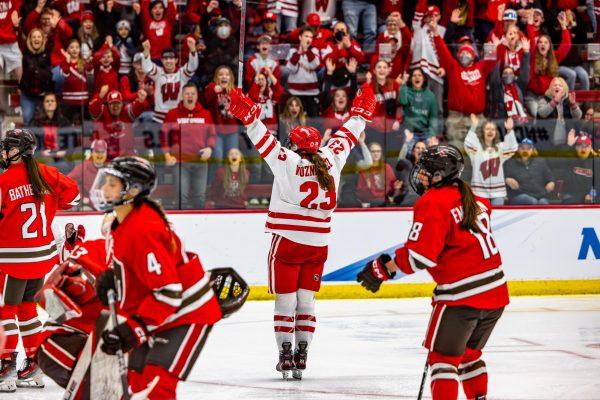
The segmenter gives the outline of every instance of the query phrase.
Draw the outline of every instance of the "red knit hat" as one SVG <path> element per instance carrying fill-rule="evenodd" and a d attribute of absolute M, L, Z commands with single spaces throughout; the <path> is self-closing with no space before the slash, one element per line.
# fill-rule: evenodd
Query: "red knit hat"
<path fill-rule="evenodd" d="M 123 102 L 123 98 L 121 93 L 120 92 L 116 90 L 113 90 L 109 92 L 106 99 L 106 102 L 109 104 L 117 102 Z"/>
<path fill-rule="evenodd" d="M 87 20 L 94 21 L 94 15 L 92 11 L 90 10 L 86 10 L 82 12 L 81 17 L 82 22 Z"/>
<path fill-rule="evenodd" d="M 474 60 L 475 58 L 475 52 L 471 45 L 467 44 L 463 44 L 458 50 L 457 55 L 465 51 L 469 53 L 472 57 Z"/>

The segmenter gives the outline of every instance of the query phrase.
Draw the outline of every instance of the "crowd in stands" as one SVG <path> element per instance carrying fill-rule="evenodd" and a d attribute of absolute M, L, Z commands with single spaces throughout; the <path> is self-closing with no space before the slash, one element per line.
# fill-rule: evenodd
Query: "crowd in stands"
<path fill-rule="evenodd" d="M 338 189 L 340 207 L 411 206 L 418 197 L 410 187 L 410 170 L 427 146 L 443 142 L 458 146 L 468 162 L 463 176 L 470 181 L 476 194 L 490 199 L 495 204 L 598 203 L 596 192 L 600 185 L 600 95 L 600 47 L 599 40 L 600 0 L 247 0 L 242 87 L 262 108 L 261 121 L 285 144 L 290 130 L 301 123 L 320 128 L 324 144 L 349 117 L 350 104 L 364 81 L 373 87 L 378 102 L 374 117 L 352 152 Z M 159 172 L 159 195 L 166 207 L 188 209 L 266 207 L 273 175 L 244 133 L 243 127 L 229 112 L 230 93 L 238 84 L 241 0 L 88 0 L 0 0 L 0 70 L 17 84 L 18 104 L 5 104 L 12 88 L 5 84 L 0 91 L 0 117 L 34 130 L 38 139 L 38 158 L 77 179 L 86 197 L 98 167 L 120 155 L 137 154 L 155 162 Z"/>

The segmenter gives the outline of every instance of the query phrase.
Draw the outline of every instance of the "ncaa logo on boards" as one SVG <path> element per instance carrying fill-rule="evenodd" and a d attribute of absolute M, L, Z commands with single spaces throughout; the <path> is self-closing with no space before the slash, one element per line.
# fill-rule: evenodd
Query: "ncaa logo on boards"
<path fill-rule="evenodd" d="M 598 235 L 594 228 L 590 227 L 582 228 L 581 236 L 582 234 L 582 240 L 578 256 L 578 260 L 585 260 L 589 257 L 590 249 L 595 259 L 600 259 L 600 240 Z"/>

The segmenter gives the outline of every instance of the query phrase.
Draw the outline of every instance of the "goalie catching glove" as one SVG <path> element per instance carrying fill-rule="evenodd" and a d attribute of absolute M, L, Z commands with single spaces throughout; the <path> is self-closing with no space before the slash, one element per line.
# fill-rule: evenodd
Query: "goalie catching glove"
<path fill-rule="evenodd" d="M 261 107 L 241 91 L 241 89 L 232 89 L 230 92 L 230 105 L 229 112 L 241 121 L 246 126 L 250 125 L 260 117 L 261 111 Z"/>
<path fill-rule="evenodd" d="M 245 302 L 249 294 L 249 288 L 247 284 L 233 268 L 217 268 L 209 271 L 211 284 L 222 312 L 223 318 L 225 318 L 239 310 Z"/>
<path fill-rule="evenodd" d="M 125 353 L 142 344 L 148 340 L 148 335 L 146 325 L 138 318 L 133 316 L 128 318 L 125 322 L 121 323 L 111 330 L 107 330 L 102 333 L 103 342 L 101 346 L 102 351 L 110 355 L 116 355 L 119 349 Z"/>
<path fill-rule="evenodd" d="M 396 273 L 394 270 L 391 274 L 385 266 L 385 264 L 392 260 L 390 256 L 386 254 L 383 254 L 375 259 L 367 263 L 363 269 L 357 274 L 357 282 L 361 283 L 361 285 L 371 292 L 376 293 L 383 282 L 394 277 Z"/>
<path fill-rule="evenodd" d="M 369 84 L 363 84 L 359 93 L 353 101 L 352 106 L 350 110 L 350 117 L 358 116 L 364 119 L 365 121 L 370 122 L 372 121 L 374 111 L 377 103 L 375 97 L 373 90 Z"/>

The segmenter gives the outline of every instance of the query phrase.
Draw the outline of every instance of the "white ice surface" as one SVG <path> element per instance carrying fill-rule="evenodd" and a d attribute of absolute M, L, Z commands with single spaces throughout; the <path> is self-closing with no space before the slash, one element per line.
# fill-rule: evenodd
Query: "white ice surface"
<path fill-rule="evenodd" d="M 302 381 L 283 381 L 275 370 L 276 352 L 272 323 L 272 302 L 248 302 L 239 313 L 220 323 L 214 329 L 188 381 L 179 385 L 178 399 L 226 400 L 239 399 L 291 399 L 295 400 L 332 399 L 416 399 L 426 353 L 420 346 L 429 316 L 429 299 L 422 299 L 321 301 L 317 303 L 317 330 L 309 353 L 308 368 Z M 600 399 L 600 296 L 566 296 L 562 297 L 518 297 L 513 299 L 497 326 L 483 354 L 490 376 L 489 399 L 523 400 L 570 399 L 585 400 Z M 42 390 L 23 389 L 14 394 L 0 395 L 0 399 L 60 399 L 62 391 L 46 377 L 47 388 Z M 424 398 L 430 398 L 428 382 Z"/>

